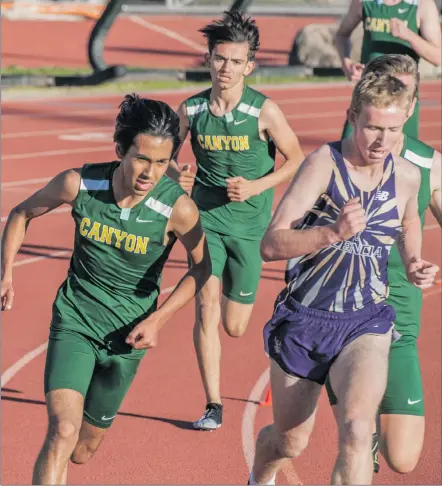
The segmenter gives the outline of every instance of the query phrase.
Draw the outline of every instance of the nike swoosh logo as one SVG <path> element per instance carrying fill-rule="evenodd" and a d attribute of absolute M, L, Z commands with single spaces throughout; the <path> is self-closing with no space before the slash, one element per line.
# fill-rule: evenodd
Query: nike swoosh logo
<path fill-rule="evenodd" d="M 246 118 L 245 120 L 237 121 L 234 122 L 234 125 L 239 125 L 248 121 L 247 120 Z"/>
<path fill-rule="evenodd" d="M 410 9 L 406 8 L 408 9 L 398 9 L 398 13 L 401 14 L 405 13 Z"/>
<path fill-rule="evenodd" d="M 240 292 L 240 296 L 249 296 L 253 294 L 253 292 L 245 293 L 242 291 Z"/>
<path fill-rule="evenodd" d="M 408 404 L 411 405 L 418 403 L 422 401 L 422 399 L 417 400 L 415 401 L 411 401 L 409 398 L 408 400 Z"/>
<path fill-rule="evenodd" d="M 102 420 L 107 421 L 112 419 L 116 417 L 116 415 L 110 417 L 106 417 L 104 414 L 101 419 Z"/>
<path fill-rule="evenodd" d="M 151 223 L 154 221 L 150 220 L 145 220 L 139 219 L 137 216 L 136 221 L 136 222 L 145 223 Z"/>

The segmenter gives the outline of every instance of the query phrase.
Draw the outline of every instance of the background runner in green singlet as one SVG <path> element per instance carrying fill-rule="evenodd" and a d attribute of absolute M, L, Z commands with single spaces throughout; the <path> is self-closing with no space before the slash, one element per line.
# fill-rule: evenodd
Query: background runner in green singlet
<path fill-rule="evenodd" d="M 218 328 L 220 317 L 229 336 L 238 337 L 245 333 L 256 296 L 262 264 L 259 248 L 262 236 L 270 220 L 273 200 L 273 187 L 292 178 L 303 157 L 298 141 L 279 107 L 264 95 L 245 85 L 244 79 L 253 70 L 255 54 L 259 47 L 259 33 L 255 22 L 236 13 L 226 13 L 224 19 L 200 29 L 208 41 L 207 65 L 211 71 L 212 87 L 186 100 L 179 109 L 183 140 L 190 131 L 192 148 L 196 159 L 197 173 L 192 196 L 199 208 L 209 247 L 212 263 L 212 275 L 197 299 L 194 341 L 207 403 L 206 413 L 194 425 L 198 429 L 214 430 L 222 424 L 222 406 L 220 392 L 220 342 Z M 274 172 L 276 149 L 284 156 L 285 162 Z M 221 282 L 223 298 L 220 306 L 220 290 Z"/>
<path fill-rule="evenodd" d="M 360 77 L 365 64 L 379 55 L 390 53 L 395 54 L 408 54 L 417 61 L 422 57 L 436 66 L 441 64 L 441 35 L 439 13 L 434 0 L 352 0 L 349 10 L 341 23 L 336 36 L 336 44 L 342 63 L 342 67 L 345 74 L 351 81 L 357 81 Z M 360 64 L 350 58 L 350 48 L 349 41 L 351 34 L 361 21 L 363 25 L 364 32 Z M 417 139 L 419 135 L 419 102 L 418 99 L 413 114 L 404 126 L 404 132 L 410 136 Z M 352 130 L 351 126 L 347 120 L 343 131 L 342 138 L 349 136 Z"/>
<path fill-rule="evenodd" d="M 131 384 L 146 349 L 156 346 L 158 332 L 165 322 L 198 292 L 210 276 L 211 267 L 209 254 L 196 205 L 178 184 L 164 175 L 170 160 L 180 145 L 178 115 L 165 103 L 127 95 L 123 102 L 116 123 L 114 138 L 119 161 L 89 165 L 60 173 L 45 187 L 11 211 L 3 236 L 1 297 L 3 311 L 11 308 L 13 299 L 12 276 L 13 261 L 22 243 L 30 220 L 47 213 L 65 203 L 71 205 L 75 228 L 74 249 L 67 278 L 59 289 L 54 303 L 45 370 L 45 391 L 49 420 L 47 436 L 34 468 L 33 484 L 62 484 L 66 483 L 68 459 L 83 464 L 93 455 L 117 413 L 121 403 Z M 163 305 L 156 309 L 163 267 L 177 238 L 184 244 L 192 263 L 189 270 Z"/>
<path fill-rule="evenodd" d="M 387 387 L 379 409 L 381 420 L 381 450 L 388 464 L 394 471 L 402 473 L 411 472 L 417 464 L 423 445 L 425 425 L 423 391 L 417 344 L 421 323 L 422 291 L 409 284 L 396 244 L 394 245 L 389 257 L 388 276 L 390 290 L 387 302 L 393 306 L 396 312 L 395 328 L 402 336 L 399 340 L 393 343 L 390 351 Z M 422 227 L 424 226 L 426 209 L 430 207 L 439 224 L 442 225 L 442 171 L 441 154 L 422 142 L 403 134 L 392 152 L 417 165 L 421 173 L 421 183 L 418 196 L 418 206 Z M 402 55 L 387 55 L 379 57 L 368 63 L 363 73 L 376 72 L 394 75 L 407 85 L 411 91 L 417 92 L 419 77 L 416 63 L 411 57 Z M 327 387 L 331 404 L 336 405 L 336 399 L 328 382 Z M 374 446 L 379 442 L 375 436 Z"/>

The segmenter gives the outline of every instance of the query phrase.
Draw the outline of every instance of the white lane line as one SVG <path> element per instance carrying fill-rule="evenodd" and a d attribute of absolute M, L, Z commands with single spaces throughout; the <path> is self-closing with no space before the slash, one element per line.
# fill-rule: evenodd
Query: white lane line
<path fill-rule="evenodd" d="M 27 194 L 35 192 L 28 186 L 23 186 L 21 187 L 15 187 L 3 188 L 2 186 L 2 191 L 7 192 L 10 194 L 13 193 L 23 193 Z M 22 199 L 22 196 L 20 196 L 20 199 Z"/>
<path fill-rule="evenodd" d="M 307 103 L 310 104 L 319 103 L 342 102 L 346 102 L 350 103 L 351 99 L 351 94 L 343 96 L 334 96 L 313 97 L 309 97 L 297 99 L 296 97 L 286 98 L 272 98 L 275 103 L 280 104 L 284 106 L 288 104 L 303 104 Z M 436 109 L 440 110 L 441 106 L 439 101 L 428 100 L 429 102 L 433 101 L 432 104 L 425 105 L 424 108 L 421 104 L 420 109 L 422 110 L 423 108 L 432 109 Z"/>
<path fill-rule="evenodd" d="M 319 118 L 323 119 L 332 118 L 337 118 L 340 122 L 338 129 L 342 130 L 345 119 L 346 114 L 345 113 L 345 109 L 338 111 L 320 113 L 320 112 L 305 113 L 287 114 L 285 110 L 283 110 L 287 119 L 291 120 L 298 119 L 314 119 Z M 433 122 L 435 126 L 440 126 L 440 122 Z M 322 130 L 318 129 L 318 134 L 322 133 Z"/>
<path fill-rule="evenodd" d="M 146 20 L 138 16 L 129 16 L 129 19 L 133 22 L 143 27 L 166 36 L 172 39 L 176 40 L 182 44 L 187 46 L 191 48 L 195 51 L 201 53 L 206 53 L 207 49 L 202 45 L 194 41 L 183 36 L 176 32 L 161 26 L 157 25 Z"/>
<path fill-rule="evenodd" d="M 3 387 L 27 365 L 41 354 L 47 349 L 48 343 L 47 341 L 40 345 L 26 354 L 18 360 L 11 366 L 4 371 L 1 376 L 1 387 Z M 174 290 L 175 286 L 172 286 L 161 290 L 160 295 L 162 295 L 170 293 Z"/>
<path fill-rule="evenodd" d="M 61 207 L 54 210 L 46 214 L 49 215 L 58 214 L 62 213 L 71 212 L 72 210 L 73 209 L 69 206 L 70 207 Z M 5 216 L 1 217 L 1 222 L 5 222 L 7 220 L 8 216 Z"/>
<path fill-rule="evenodd" d="M 257 407 L 256 403 L 259 403 L 270 378 L 270 370 L 268 367 L 260 376 L 249 395 L 247 403 L 244 410 L 242 421 L 242 426 L 241 430 L 242 434 L 242 445 L 245 459 L 250 473 L 252 469 L 255 453 L 254 426 L 255 418 L 257 411 Z"/>
<path fill-rule="evenodd" d="M 18 372 L 42 353 L 47 349 L 48 342 L 45 342 L 36 348 L 26 354 L 5 371 L 1 376 L 1 387 L 3 388 Z"/>
<path fill-rule="evenodd" d="M 58 137 L 59 140 L 67 141 L 97 143 L 105 143 L 103 142 L 113 143 L 113 133 L 110 131 L 104 132 L 84 131 L 81 133 L 70 133 L 60 134 Z"/>
<path fill-rule="evenodd" d="M 12 160 L 27 159 L 31 159 L 41 157 L 46 157 L 66 155 L 75 154 L 95 152 L 106 151 L 111 151 L 114 149 L 113 146 L 109 144 L 105 146 L 80 148 L 48 151 L 39 152 L 23 153 L 6 155 L 2 157 L 2 161 Z"/>
<path fill-rule="evenodd" d="M 19 186 L 30 185 L 45 183 L 49 181 L 54 177 L 52 176 L 50 177 L 39 178 L 31 179 L 14 181 L 2 183 L 1 186 L 2 188 L 6 188 Z"/>
<path fill-rule="evenodd" d="M 10 113 L 2 114 L 2 120 L 7 119 L 11 119 L 22 118 L 27 120 L 32 119 L 47 119 L 51 120 L 55 118 L 59 119 L 60 118 L 64 121 L 69 121 L 71 117 L 85 116 L 94 115 L 105 115 L 107 114 L 116 116 L 117 110 L 117 106 L 116 108 L 98 109 L 97 108 L 91 109 L 87 109 L 57 112 L 56 111 L 52 112 L 34 113 L 35 112 L 21 113 Z M 101 120 L 105 123 L 106 123 L 106 120 Z"/>
<path fill-rule="evenodd" d="M 2 134 L 0 138 L 4 139 L 21 138 L 25 137 L 44 136 L 55 135 L 69 133 L 76 133 L 90 131 L 98 131 L 107 130 L 112 131 L 114 127 L 107 125 L 94 126 L 82 127 L 59 129 L 47 130 L 33 131 L 17 132 Z"/>
<path fill-rule="evenodd" d="M 37 262 L 41 260 L 47 259 L 51 259 L 56 258 L 62 256 L 70 255 L 72 253 L 71 251 L 67 251 L 63 250 L 65 251 L 58 251 L 39 256 L 34 257 L 26 259 L 19 260 L 13 263 L 13 267 L 17 267 L 20 266 Z"/>

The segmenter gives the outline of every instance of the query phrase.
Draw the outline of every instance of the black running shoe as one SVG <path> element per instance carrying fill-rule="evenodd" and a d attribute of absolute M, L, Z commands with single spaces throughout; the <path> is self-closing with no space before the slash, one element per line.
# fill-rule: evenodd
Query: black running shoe
<path fill-rule="evenodd" d="M 222 423 L 222 417 L 223 405 L 216 403 L 210 403 L 206 405 L 206 410 L 203 416 L 197 421 L 193 423 L 193 428 L 201 430 L 206 430 L 211 431 L 221 427 Z"/>

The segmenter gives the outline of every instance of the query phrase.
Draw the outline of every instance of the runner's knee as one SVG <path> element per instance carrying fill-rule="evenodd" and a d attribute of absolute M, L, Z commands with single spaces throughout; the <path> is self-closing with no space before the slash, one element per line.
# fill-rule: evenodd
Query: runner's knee
<path fill-rule="evenodd" d="M 295 458 L 299 456 L 308 446 L 310 434 L 303 432 L 299 432 L 288 436 L 282 436 L 277 437 L 276 444 L 277 452 L 280 457 L 289 458 Z"/>
<path fill-rule="evenodd" d="M 416 467 L 420 457 L 420 453 L 416 453 L 408 449 L 406 443 L 402 443 L 399 447 L 396 443 L 395 447 L 382 447 L 382 453 L 386 461 L 391 469 L 396 472 L 400 474 L 407 474 L 412 472 Z"/>
<path fill-rule="evenodd" d="M 245 333 L 250 319 L 253 307 L 253 304 L 244 304 L 230 299 L 223 294 L 221 306 L 222 320 L 224 328 L 228 335 L 232 337 L 240 337 Z"/>
<path fill-rule="evenodd" d="M 241 319 L 241 317 L 234 317 L 230 316 L 225 319 L 224 326 L 227 333 L 230 337 L 241 337 L 245 332 L 247 328 L 248 320 L 250 319 Z"/>
<path fill-rule="evenodd" d="M 56 444 L 62 442 L 74 445 L 77 441 L 79 436 L 79 427 L 71 420 L 67 418 L 54 417 L 50 419 L 48 431 L 48 439 L 53 443 L 55 442 Z"/>
<path fill-rule="evenodd" d="M 372 440 L 373 426 L 373 420 L 364 418 L 353 418 L 345 420 L 342 424 L 339 425 L 339 435 L 341 444 L 348 446 L 354 449 L 366 448 L 367 444 L 371 444 Z"/>
<path fill-rule="evenodd" d="M 98 448 L 89 441 L 87 440 L 80 440 L 76 445 L 74 450 L 71 456 L 71 461 L 76 464 L 83 464 L 90 460 Z"/>
<path fill-rule="evenodd" d="M 418 462 L 418 458 L 405 457 L 397 458 L 391 458 L 391 456 L 388 460 L 389 465 L 392 470 L 400 474 L 407 474 L 413 472 Z"/>

